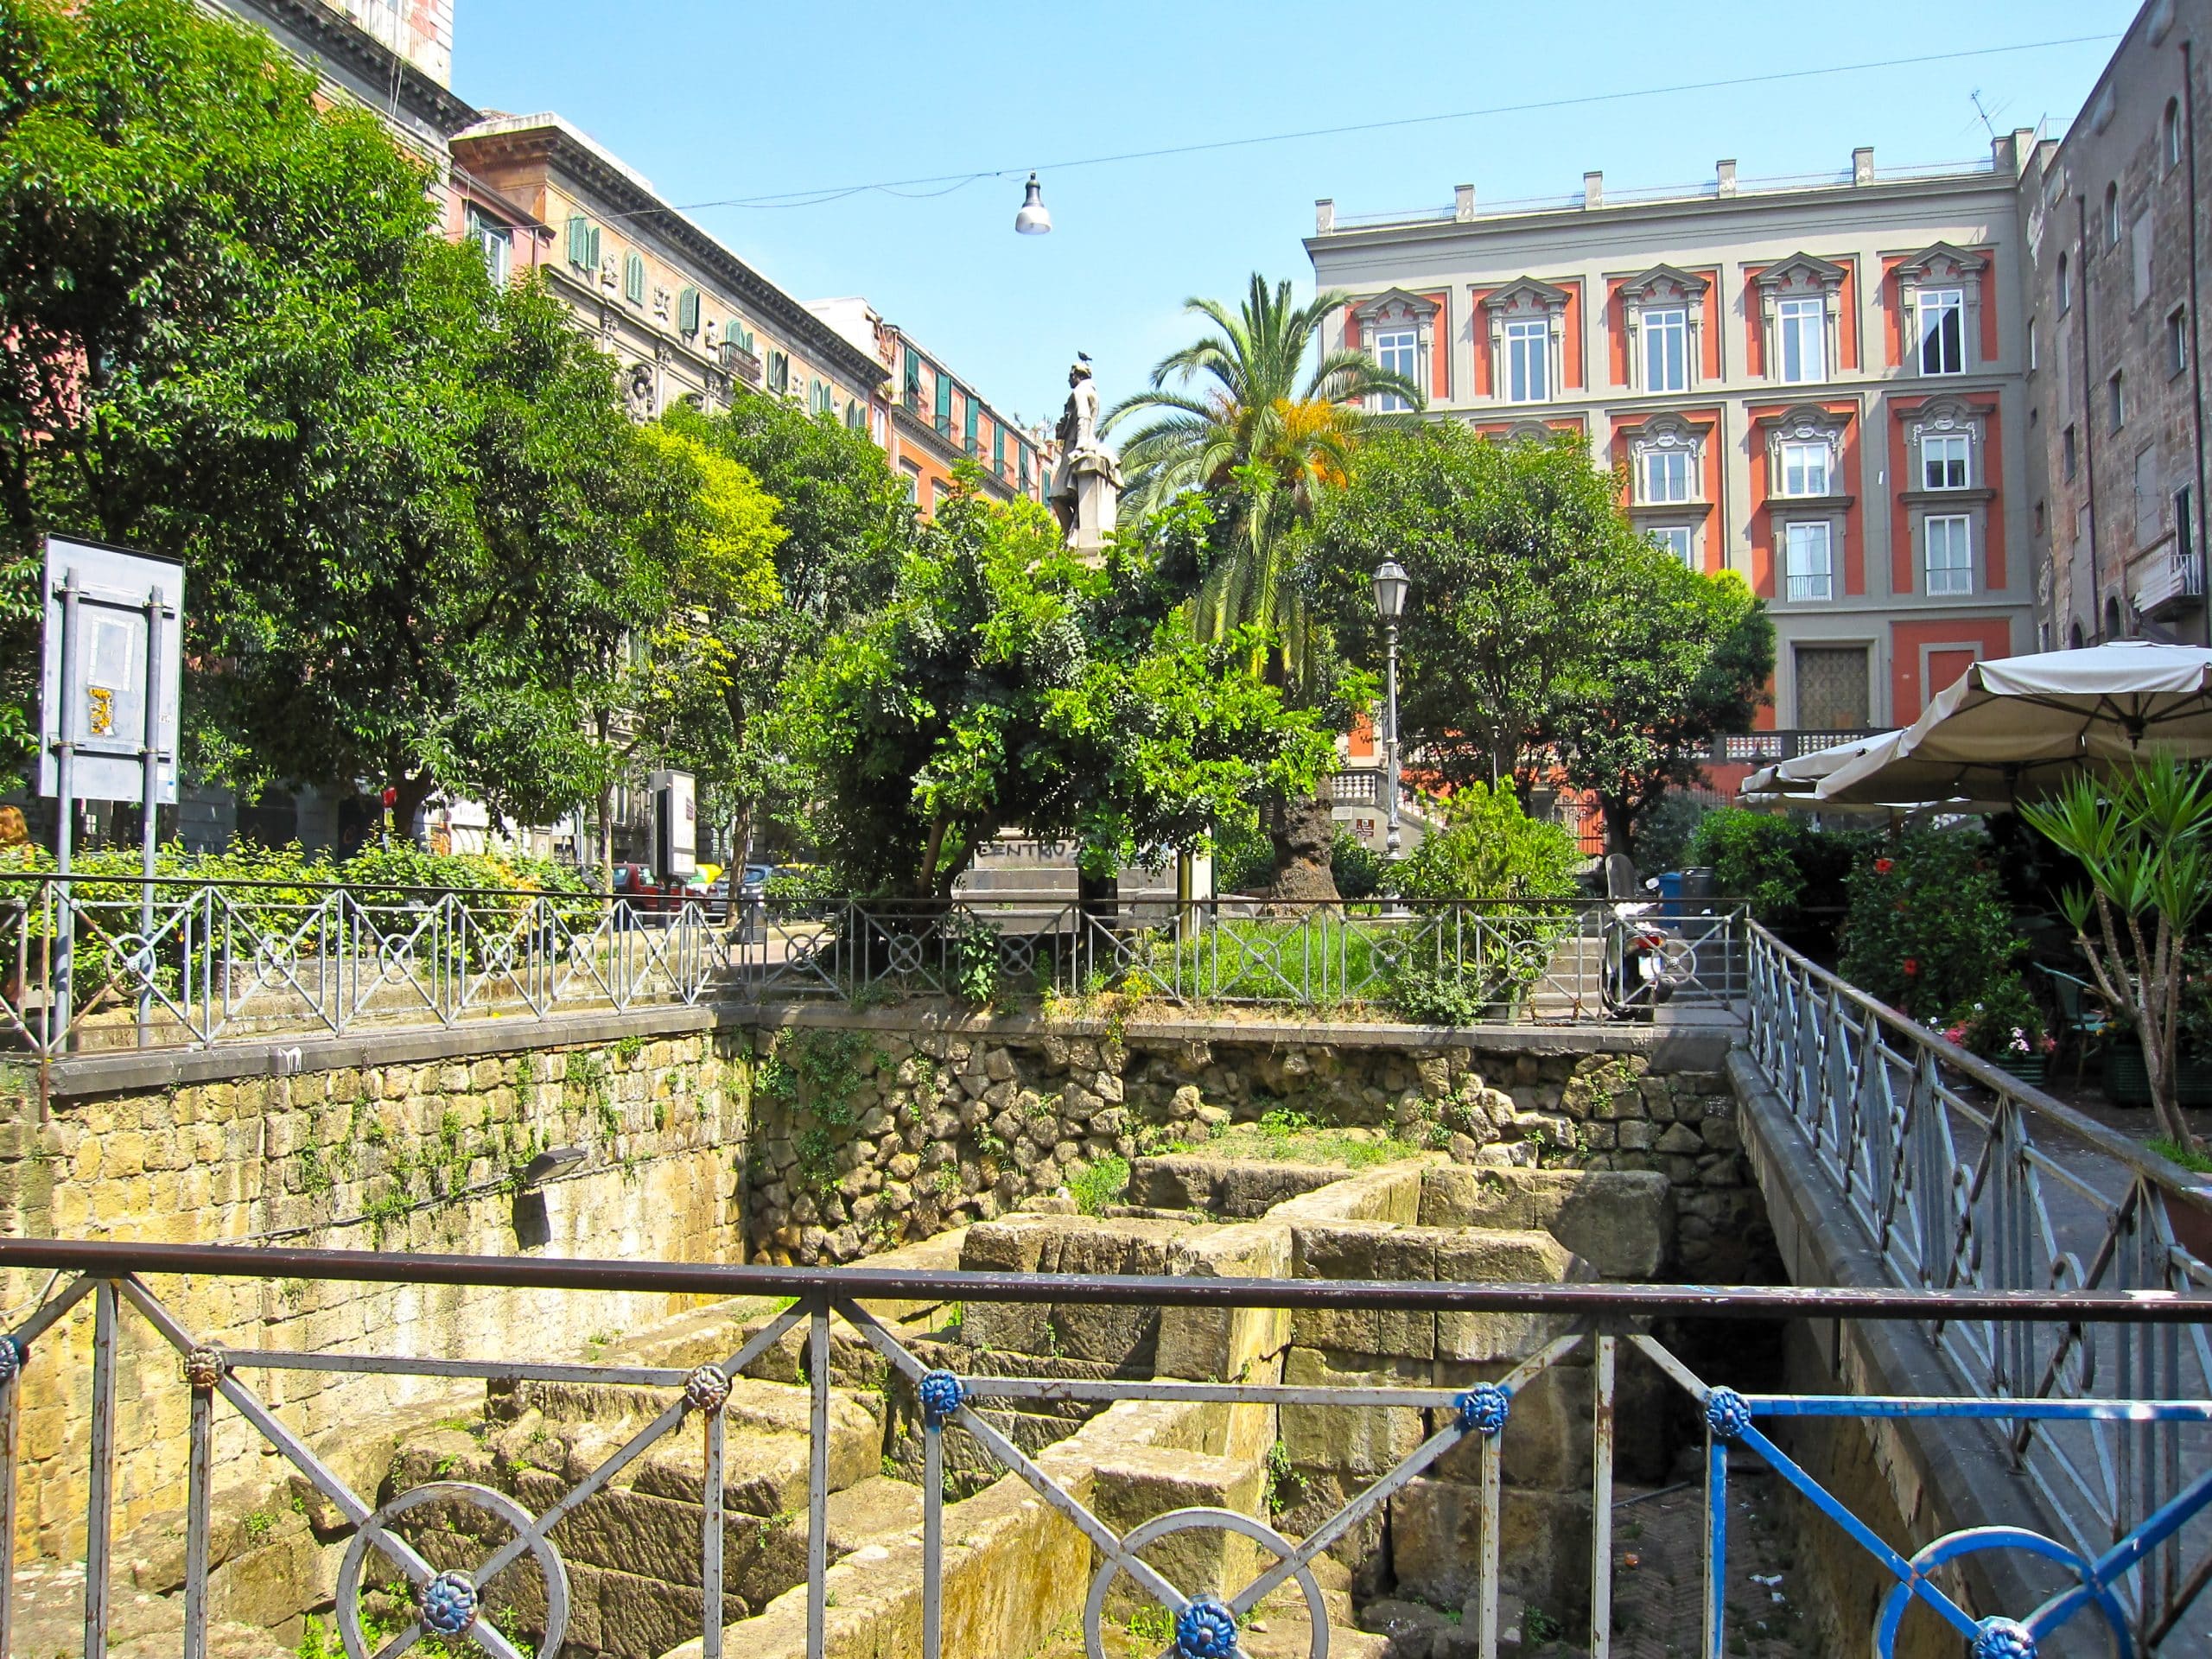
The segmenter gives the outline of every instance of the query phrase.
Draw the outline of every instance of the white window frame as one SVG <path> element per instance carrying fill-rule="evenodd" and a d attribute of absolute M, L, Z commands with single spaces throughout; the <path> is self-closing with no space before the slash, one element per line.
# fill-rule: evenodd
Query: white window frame
<path fill-rule="evenodd" d="M 509 282 L 512 267 L 513 228 L 491 218 L 472 205 L 467 208 L 467 230 L 469 239 L 476 244 L 485 261 L 487 275 L 495 289 L 504 289 Z"/>
<path fill-rule="evenodd" d="M 1917 346 L 1920 371 L 1923 375 L 1955 375 L 1966 372 L 1966 294 L 1962 287 L 1921 289 L 1915 298 L 1919 337 Z M 1947 318 L 1955 325 L 1955 333 L 1947 341 L 1941 332 Z M 1936 347 L 1936 363 L 1930 364 L 1930 346 Z M 1948 345 L 1948 355 L 1942 348 Z"/>
<path fill-rule="evenodd" d="M 1688 524 L 1649 527 L 1648 533 L 1653 540 L 1681 561 L 1687 568 L 1694 571 L 1697 569 L 1694 527 Z"/>
<path fill-rule="evenodd" d="M 1965 514 L 1928 515 L 1923 521 L 1924 592 L 1930 597 L 1971 595 L 1975 592 L 1971 517 Z M 1937 563 L 1940 541 L 1944 557 L 1942 565 Z"/>
<path fill-rule="evenodd" d="M 1696 500 L 1696 452 L 1685 447 L 1650 448 L 1644 449 L 1638 458 L 1639 505 L 1676 505 Z"/>
<path fill-rule="evenodd" d="M 1972 444 L 1967 433 L 1924 433 L 1920 441 L 1921 460 L 1921 488 L 1930 491 L 1959 490 L 1972 486 Z M 1956 482 L 1951 481 L 1948 472 L 1955 462 L 1958 469 Z"/>
<path fill-rule="evenodd" d="M 1786 384 L 1814 384 L 1827 378 L 1826 355 L 1826 304 L 1824 297 L 1794 296 L 1777 301 L 1776 315 L 1776 378 Z M 1791 372 L 1792 344 L 1796 346 L 1799 358 L 1796 373 Z"/>
<path fill-rule="evenodd" d="M 1777 495 L 1786 499 L 1822 497 L 1833 493 L 1834 447 L 1823 439 L 1790 439 L 1782 441 L 1778 447 Z M 1812 461 L 1817 457 L 1819 488 L 1809 487 L 1814 481 Z"/>
<path fill-rule="evenodd" d="M 1547 318 L 1508 320 L 1503 326 L 1503 351 L 1506 401 L 1532 404 L 1549 402 L 1550 323 Z"/>
<path fill-rule="evenodd" d="M 1676 392 L 1688 390 L 1690 338 L 1688 308 L 1683 306 L 1644 307 L 1638 315 L 1645 391 Z"/>
<path fill-rule="evenodd" d="M 2187 309 L 2185 306 L 2177 306 L 2169 313 L 2165 321 L 2165 347 L 2166 365 L 2170 378 L 2180 375 L 2189 367 L 2190 346 Z"/>
<path fill-rule="evenodd" d="M 1828 519 L 1788 521 L 1783 525 L 1783 596 L 1789 603 L 1831 601 L 1834 595 L 1834 526 Z"/>
<path fill-rule="evenodd" d="M 1377 330 L 1373 336 L 1372 357 L 1379 367 L 1397 372 L 1418 384 L 1419 376 L 1419 336 L 1417 329 L 1408 326 Z M 1385 392 L 1378 397 L 1378 408 L 1386 412 L 1407 411 L 1414 408 L 1409 401 L 1394 393 Z"/>

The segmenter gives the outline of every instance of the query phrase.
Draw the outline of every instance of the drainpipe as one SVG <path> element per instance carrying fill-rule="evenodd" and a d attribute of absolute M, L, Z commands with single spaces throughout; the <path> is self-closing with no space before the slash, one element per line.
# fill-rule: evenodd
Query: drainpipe
<path fill-rule="evenodd" d="M 2086 224 L 2086 194 L 2077 194 L 2077 257 L 2081 283 L 2081 298 L 2082 463 L 2085 470 L 2092 597 L 2093 638 L 2104 644 L 2104 607 L 2097 543 L 2098 529 L 2094 456 L 2094 446 L 2095 401 L 2092 385 L 2090 291 L 2091 276 Z"/>
<path fill-rule="evenodd" d="M 2184 72 L 2183 94 L 2186 142 L 2190 308 L 2188 321 L 2195 481 L 2196 545 L 2206 642 L 2212 646 L 2212 550 L 2207 547 L 2206 460 L 2202 413 L 2203 403 L 2199 292 L 2199 208 L 2194 98 L 2193 45 L 2187 39 L 2179 43 Z"/>

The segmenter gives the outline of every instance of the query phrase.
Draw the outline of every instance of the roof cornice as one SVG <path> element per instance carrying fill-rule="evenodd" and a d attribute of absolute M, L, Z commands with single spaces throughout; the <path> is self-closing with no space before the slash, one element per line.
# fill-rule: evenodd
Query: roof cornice
<path fill-rule="evenodd" d="M 323 55 L 354 69 L 373 84 L 389 84 L 397 77 L 404 103 L 425 115 L 448 137 L 480 118 L 474 108 L 337 10 L 315 0 L 250 0 L 250 4 L 297 33 Z"/>
<path fill-rule="evenodd" d="M 454 148 L 458 160 L 480 156 L 543 162 L 570 175 L 593 200 L 605 203 L 613 213 L 665 239 L 681 250 L 727 289 L 729 297 L 752 307 L 758 316 L 779 322 L 796 340 L 803 340 L 828 366 L 837 368 L 865 390 L 873 391 L 889 377 L 883 364 L 756 270 L 696 224 L 644 187 L 637 176 L 559 124 L 546 124 L 454 138 Z"/>

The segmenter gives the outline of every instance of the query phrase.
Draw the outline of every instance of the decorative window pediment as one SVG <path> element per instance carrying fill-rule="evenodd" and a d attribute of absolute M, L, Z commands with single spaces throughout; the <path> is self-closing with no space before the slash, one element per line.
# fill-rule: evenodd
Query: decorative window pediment
<path fill-rule="evenodd" d="M 1843 440 L 1847 423 L 1847 418 L 1813 404 L 1796 406 L 1765 421 L 1770 499 L 1828 499 L 1841 493 L 1840 483 Z"/>
<path fill-rule="evenodd" d="M 1508 320 L 1524 317 L 1545 317 L 1562 315 L 1570 295 L 1566 289 L 1525 276 L 1486 295 L 1482 303 L 1495 320 Z"/>
<path fill-rule="evenodd" d="M 1924 374 L 1958 374 L 1971 367 L 1981 303 L 1980 276 L 1986 264 L 1984 257 L 1939 242 L 1897 267 L 1897 300 L 1908 369 Z"/>
<path fill-rule="evenodd" d="M 1664 264 L 1653 267 L 1622 284 L 1620 293 L 1630 304 L 1687 304 L 1701 299 L 1711 285 L 1707 279 Z"/>
<path fill-rule="evenodd" d="M 1797 296 L 1820 295 L 1839 290 L 1847 270 L 1845 266 L 1802 251 L 1759 272 L 1754 282 L 1764 295 L 1771 299 Z"/>
<path fill-rule="evenodd" d="M 1940 284 L 1958 283 L 1983 270 L 1988 263 L 1982 256 L 1957 248 L 1947 243 L 1938 242 L 1895 268 L 1900 283 Z"/>
<path fill-rule="evenodd" d="M 1353 304 L 1350 314 L 1365 329 L 1377 326 L 1409 325 L 1426 327 L 1433 324 L 1440 308 L 1435 301 L 1395 287 Z"/>
<path fill-rule="evenodd" d="M 1978 452 L 1983 442 L 1984 414 L 1956 398 L 1933 399 L 1904 416 L 1909 470 L 1904 486 L 1910 491 L 1955 491 L 1973 489 L 1980 486 L 1982 469 Z"/>
<path fill-rule="evenodd" d="M 1635 507 L 1675 507 L 1704 500 L 1702 450 L 1711 423 L 1691 422 L 1672 412 L 1656 415 L 1623 433 L 1629 449 L 1632 484 L 1631 499 Z"/>

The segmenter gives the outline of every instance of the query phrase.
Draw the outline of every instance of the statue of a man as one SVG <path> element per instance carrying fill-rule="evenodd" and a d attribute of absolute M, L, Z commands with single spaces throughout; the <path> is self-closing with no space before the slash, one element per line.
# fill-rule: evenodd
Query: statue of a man
<path fill-rule="evenodd" d="M 1056 432 L 1064 455 L 1097 452 L 1103 448 L 1097 433 L 1099 404 L 1088 354 L 1079 353 L 1069 373 L 1070 393 Z"/>

